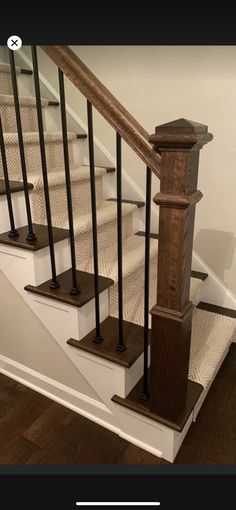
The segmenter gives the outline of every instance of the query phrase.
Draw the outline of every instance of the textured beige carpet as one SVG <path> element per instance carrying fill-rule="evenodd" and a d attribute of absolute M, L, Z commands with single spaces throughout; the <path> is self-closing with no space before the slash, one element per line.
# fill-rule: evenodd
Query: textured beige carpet
<path fill-rule="evenodd" d="M 191 379 L 200 383 L 206 388 L 210 385 L 215 372 L 219 366 L 223 355 L 235 335 L 236 320 L 201 310 L 194 309 L 193 328 L 189 375 Z M 122 204 L 123 222 L 123 259 L 124 319 L 142 325 L 144 312 L 144 238 L 135 235 L 133 224 L 133 216 L 137 207 L 132 204 Z M 77 267 L 93 273 L 91 206 L 90 201 L 90 176 L 88 166 L 75 166 L 73 144 L 76 139 L 76 133 L 68 133 L 72 194 L 74 217 L 76 252 Z M 111 277 L 114 281 L 114 285 L 110 290 L 110 314 L 116 317 L 118 308 L 117 297 L 117 244 L 116 203 L 105 201 L 103 197 L 103 178 L 107 172 L 104 168 L 96 167 L 97 220 L 98 224 L 99 274 Z M 25 155 L 29 180 L 34 186 L 31 196 L 33 218 L 36 223 L 46 224 L 43 186 L 35 101 L 35 97 L 20 98 L 22 124 L 24 133 Z M 67 207 L 62 140 L 61 132 L 45 132 L 45 141 L 53 225 L 64 228 L 68 227 Z M 21 170 L 13 98 L 10 94 L 12 90 L 8 64 L 0 64 L 0 108 L 3 124 L 9 174 L 11 179 L 21 180 Z M 156 303 L 158 240 L 151 240 L 150 251 L 150 308 Z M 203 282 L 200 279 L 192 278 L 190 297 L 193 301 Z M 48 100 L 42 99 L 43 111 L 48 107 Z M 2 175 L 2 166 L 0 161 L 0 178 Z"/>

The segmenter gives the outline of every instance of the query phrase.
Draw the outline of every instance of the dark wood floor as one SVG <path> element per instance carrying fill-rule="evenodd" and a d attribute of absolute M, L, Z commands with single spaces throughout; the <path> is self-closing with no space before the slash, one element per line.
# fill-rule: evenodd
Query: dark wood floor
<path fill-rule="evenodd" d="M 134 446 L 107 430 L 20 384 L 0 374 L 0 464 L 157 464 L 166 462 Z M 192 425 L 176 459 L 176 463 L 191 463 L 236 464 L 236 343 L 231 348 L 200 412 L 196 423 Z"/>

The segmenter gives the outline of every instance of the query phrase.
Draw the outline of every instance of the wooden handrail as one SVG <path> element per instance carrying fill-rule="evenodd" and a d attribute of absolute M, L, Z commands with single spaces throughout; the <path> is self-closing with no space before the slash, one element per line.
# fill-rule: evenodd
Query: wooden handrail
<path fill-rule="evenodd" d="M 41 46 L 42 49 L 64 73 L 77 88 L 91 103 L 108 122 L 121 136 L 134 151 L 145 163 L 153 171 L 157 177 L 160 177 L 160 155 L 156 153 L 149 141 L 149 135 L 143 128 L 100 81 L 68 46 Z"/>

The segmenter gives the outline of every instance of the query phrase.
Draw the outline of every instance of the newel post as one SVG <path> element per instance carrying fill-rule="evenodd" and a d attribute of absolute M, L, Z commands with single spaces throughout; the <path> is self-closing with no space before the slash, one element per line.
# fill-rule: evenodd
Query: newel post
<path fill-rule="evenodd" d="M 196 203 L 202 198 L 202 193 L 197 188 L 199 154 L 201 147 L 213 138 L 208 132 L 207 126 L 183 119 L 177 120 L 157 127 L 154 134 L 149 139 L 154 146 L 154 150 L 161 154 L 160 179 L 160 192 L 154 197 L 154 201 L 159 207 L 159 233 L 158 266 L 157 303 L 151 310 L 152 320 L 151 353 L 150 406 L 152 411 L 171 421 L 177 420 L 186 407 L 190 384 L 188 380 L 189 357 L 190 351 L 192 316 L 192 304 L 189 299 L 194 225 Z"/>

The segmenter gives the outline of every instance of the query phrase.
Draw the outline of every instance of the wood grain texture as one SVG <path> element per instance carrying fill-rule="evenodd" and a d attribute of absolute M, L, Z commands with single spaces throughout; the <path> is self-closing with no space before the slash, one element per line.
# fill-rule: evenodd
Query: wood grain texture
<path fill-rule="evenodd" d="M 123 203 L 132 204 L 137 206 L 137 208 L 141 208 L 145 206 L 145 203 L 143 201 L 131 200 L 126 199 L 122 199 L 121 202 Z M 111 198 L 107 199 L 107 201 L 110 201 L 117 202 L 117 198 Z"/>
<path fill-rule="evenodd" d="M 9 237 L 7 232 L 0 234 L 0 244 L 3 244 L 32 251 L 36 251 L 41 249 L 49 245 L 48 234 L 48 230 L 47 226 L 37 224 L 33 224 L 33 230 L 38 238 L 34 241 L 27 241 L 26 237 L 28 233 L 28 227 L 26 226 L 18 228 L 19 237 L 13 238 Z M 52 227 L 54 243 L 68 238 L 69 236 L 69 230 L 56 227 Z"/>
<path fill-rule="evenodd" d="M 187 396 L 192 317 L 192 308 L 189 300 L 195 213 L 196 203 L 201 199 L 202 195 L 197 189 L 197 184 L 199 157 L 199 149 L 213 137 L 208 133 L 207 126 L 183 119 L 179 119 L 156 128 L 155 134 L 150 137 L 156 151 L 161 154 L 160 179 L 160 191 L 154 198 L 154 202 L 160 206 L 159 211 L 158 271 L 157 286 L 157 302 L 151 311 L 152 317 L 150 405 L 152 411 L 166 418 L 173 420 L 179 415 L 184 407 Z"/>
<path fill-rule="evenodd" d="M 38 286 L 28 285 L 25 288 L 26 291 L 58 301 L 70 304 L 77 307 L 81 307 L 95 297 L 94 282 L 94 275 L 86 272 L 77 270 L 77 278 L 78 286 L 80 291 L 79 294 L 74 295 L 70 293 L 72 282 L 71 270 L 68 270 L 56 276 L 60 286 L 55 289 L 50 288 L 51 279 Z M 112 286 L 114 282 L 110 278 L 99 276 L 99 293 L 100 293 Z"/>
<path fill-rule="evenodd" d="M 126 346 L 126 350 L 124 352 L 120 352 L 115 349 L 118 344 L 119 336 L 118 319 L 113 317 L 109 317 L 101 323 L 101 334 L 104 340 L 99 344 L 93 342 L 96 333 L 95 329 L 91 332 L 83 339 L 80 341 L 73 339 L 69 339 L 67 343 L 76 348 L 90 353 L 117 364 L 126 368 L 130 368 L 143 352 L 144 334 L 144 327 L 125 321 L 124 322 L 124 342 Z"/>
<path fill-rule="evenodd" d="M 40 451 L 39 448 L 29 441 L 22 436 L 18 436 L 7 448 L 3 448 L 0 453 L 0 464 L 23 464 L 27 463 L 28 459 L 37 453 L 37 456 Z"/>
<path fill-rule="evenodd" d="M 152 169 L 157 176 L 159 176 L 160 156 L 154 150 L 149 140 L 149 136 L 145 129 L 141 126 L 121 104 L 97 78 L 70 48 L 66 46 L 41 46 L 42 50 L 49 56 L 71 81 L 108 122 L 122 137 L 138 155 L 142 159 L 146 165 Z"/>
<path fill-rule="evenodd" d="M 209 303 L 203 302 L 201 301 L 197 306 L 197 308 L 222 315 L 234 318 L 236 318 L 236 310 L 231 309 L 223 307 L 218 305 L 214 305 Z"/>
<path fill-rule="evenodd" d="M 0 374 L 0 434 L 1 439 L 0 454 L 0 462 L 6 464 L 103 464 L 168 464 L 168 462 L 153 455 L 123 440 L 117 435 L 61 406 L 55 407 L 54 402 L 26 387 Z M 175 464 L 236 464 L 236 443 L 235 439 L 236 423 L 235 403 L 236 393 L 236 345 L 232 344 L 228 354 L 223 363 L 215 379 L 195 422 L 191 427 L 175 460 Z M 52 407 L 56 410 L 55 414 L 56 428 L 53 428 L 53 416 Z M 41 447 L 25 438 L 31 432 L 31 439 L 36 441 Z M 64 423 L 67 419 L 69 423 L 60 429 L 60 422 Z M 34 413 L 38 406 L 38 413 Z"/>
<path fill-rule="evenodd" d="M 68 409 L 63 407 L 56 402 L 52 402 L 50 406 L 23 432 L 23 437 L 38 447 L 42 448 L 46 448 L 53 440 L 55 441 L 61 434 L 66 427 L 67 427 L 74 417 L 74 413 Z"/>
<path fill-rule="evenodd" d="M 9 183 L 11 193 L 15 193 L 17 192 L 24 191 L 24 186 L 22 182 L 18 181 L 14 181 L 10 180 Z M 0 196 L 2 196 L 6 194 L 5 181 L 2 179 L 0 179 Z M 28 184 L 28 190 L 32 190 L 33 188 L 33 184 L 29 183 Z"/>
<path fill-rule="evenodd" d="M 133 411 L 143 415 L 157 422 L 167 426 L 179 432 L 181 432 L 200 396 L 202 392 L 203 388 L 200 384 L 190 381 L 188 381 L 187 392 L 184 405 L 178 415 L 179 416 L 174 415 L 173 419 L 165 417 L 164 413 L 160 414 L 156 413 L 150 409 L 150 405 L 149 401 L 142 400 L 140 396 L 142 394 L 143 384 L 143 379 L 142 377 L 135 387 L 134 387 L 126 398 L 123 398 L 117 395 L 112 396 L 112 401 L 129 409 Z M 150 370 L 149 372 L 149 378 L 150 376 Z"/>

